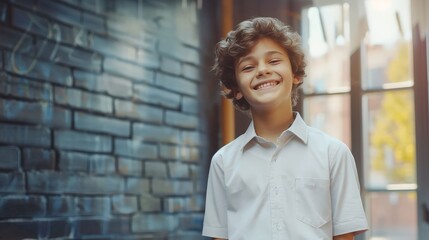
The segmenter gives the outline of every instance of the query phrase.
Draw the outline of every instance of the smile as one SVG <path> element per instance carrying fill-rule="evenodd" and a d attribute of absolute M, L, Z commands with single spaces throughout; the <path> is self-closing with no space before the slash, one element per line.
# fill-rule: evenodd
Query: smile
<path fill-rule="evenodd" d="M 264 82 L 255 86 L 254 89 L 254 90 L 258 90 L 268 88 L 275 86 L 279 84 L 279 81 L 271 81 L 267 82 Z"/>

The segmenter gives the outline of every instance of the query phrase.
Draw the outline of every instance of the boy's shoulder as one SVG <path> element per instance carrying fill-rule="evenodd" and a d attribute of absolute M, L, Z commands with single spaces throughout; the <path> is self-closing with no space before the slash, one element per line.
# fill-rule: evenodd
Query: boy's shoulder
<path fill-rule="evenodd" d="M 321 130 L 314 127 L 308 126 L 307 125 L 308 137 L 308 143 L 311 147 L 311 145 L 323 146 L 328 150 L 332 150 L 336 151 L 341 150 L 346 151 L 350 151 L 349 147 L 341 140 Z"/>
<path fill-rule="evenodd" d="M 235 139 L 221 147 L 217 152 L 218 153 L 223 155 L 228 154 L 239 151 L 243 146 L 245 142 L 245 134 L 241 134 L 241 135 L 235 138 Z"/>

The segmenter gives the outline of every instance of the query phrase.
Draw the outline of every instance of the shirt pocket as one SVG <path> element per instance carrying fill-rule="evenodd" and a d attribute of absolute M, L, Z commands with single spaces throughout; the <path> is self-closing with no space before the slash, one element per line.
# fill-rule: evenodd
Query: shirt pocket
<path fill-rule="evenodd" d="M 330 183 L 329 180 L 324 179 L 306 178 L 295 178 L 295 194 L 296 214 L 296 218 L 302 222 L 307 224 L 315 228 L 319 228 L 325 224 L 330 221 L 331 215 Z"/>

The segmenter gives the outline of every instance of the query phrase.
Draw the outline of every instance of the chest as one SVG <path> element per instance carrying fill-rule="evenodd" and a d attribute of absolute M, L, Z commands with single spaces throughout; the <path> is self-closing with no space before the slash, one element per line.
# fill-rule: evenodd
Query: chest
<path fill-rule="evenodd" d="M 315 147 L 311 148 L 304 144 L 295 142 L 291 142 L 286 145 L 279 148 L 274 145 L 267 146 L 259 145 L 255 145 L 250 148 L 231 156 L 225 168 L 225 181 L 228 194 L 239 194 L 245 198 L 251 198 L 260 197 L 268 193 L 273 184 L 281 185 L 283 189 L 287 189 L 294 190 L 296 179 L 306 178 L 330 180 L 329 161 L 329 156 L 327 150 Z"/>

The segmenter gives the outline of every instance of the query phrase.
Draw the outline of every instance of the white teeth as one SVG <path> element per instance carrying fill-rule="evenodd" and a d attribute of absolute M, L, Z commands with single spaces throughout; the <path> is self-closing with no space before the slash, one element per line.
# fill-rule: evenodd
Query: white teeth
<path fill-rule="evenodd" d="M 277 82 L 273 81 L 272 82 L 268 82 L 258 85 L 257 85 L 255 89 L 257 90 L 273 86 L 277 85 Z"/>

